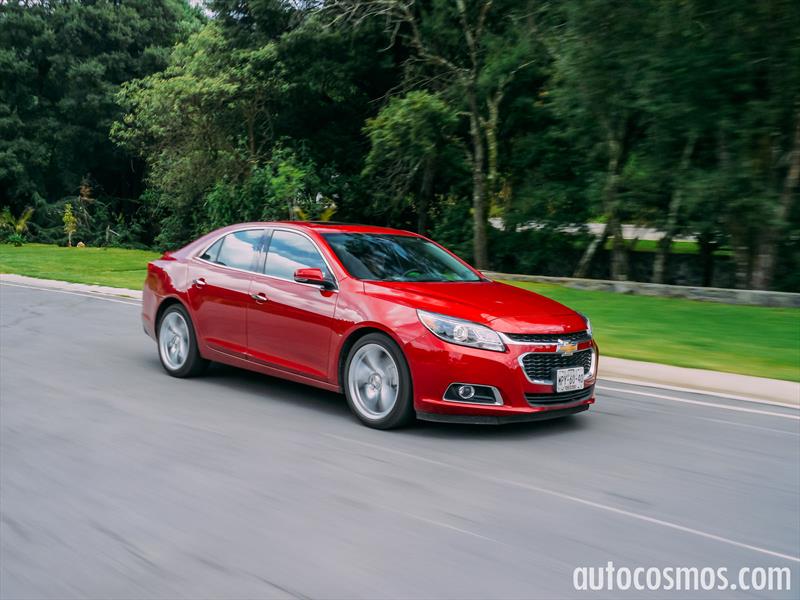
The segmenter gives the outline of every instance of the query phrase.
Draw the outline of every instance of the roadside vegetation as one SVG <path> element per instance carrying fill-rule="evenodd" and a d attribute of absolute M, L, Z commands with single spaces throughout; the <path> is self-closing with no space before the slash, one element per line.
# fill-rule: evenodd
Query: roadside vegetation
<path fill-rule="evenodd" d="M 670 298 L 660 298 L 578 290 L 556 285 L 524 282 L 508 282 L 544 295 L 590 315 L 602 355 L 796 381 L 800 381 L 800 310 L 729 305 Z M 70 248 L 31 243 L 21 247 L 0 244 L 0 272 L 133 289 L 141 289 L 146 273 L 146 263 L 158 257 L 155 252 L 112 248 Z"/>
<path fill-rule="evenodd" d="M 151 251 L 116 248 L 72 248 L 41 244 L 26 244 L 20 247 L 0 243 L 0 272 L 17 274 L 46 279 L 140 290 L 144 283 L 147 262 L 158 258 L 161 254 Z"/>
<path fill-rule="evenodd" d="M 329 218 L 411 229 L 430 235 L 479 267 L 508 272 L 799 291 L 800 285 L 800 4 L 797 0 L 563 1 L 508 0 L 62 0 L 0 3 L 0 236 L 18 244 L 27 241 L 172 249 L 217 226 L 254 219 Z M 625 239 L 622 224 L 635 224 L 664 233 L 661 242 Z M 585 223 L 604 223 L 602 234 L 594 238 Z"/>

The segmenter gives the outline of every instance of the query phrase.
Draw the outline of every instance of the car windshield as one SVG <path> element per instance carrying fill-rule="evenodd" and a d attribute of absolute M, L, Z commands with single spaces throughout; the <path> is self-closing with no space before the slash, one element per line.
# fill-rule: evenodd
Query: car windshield
<path fill-rule="evenodd" d="M 323 236 L 351 276 L 359 279 L 377 281 L 418 282 L 481 281 L 480 277 L 448 253 L 436 245 L 420 237 L 403 235 L 356 233 L 328 233 Z"/>

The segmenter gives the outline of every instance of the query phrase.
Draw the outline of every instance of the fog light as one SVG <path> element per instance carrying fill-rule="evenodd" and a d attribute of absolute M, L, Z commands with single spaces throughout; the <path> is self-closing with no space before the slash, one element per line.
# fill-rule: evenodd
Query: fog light
<path fill-rule="evenodd" d="M 469 385 L 463 385 L 458 387 L 457 392 L 460 397 L 465 400 L 471 399 L 475 394 L 475 390 L 473 386 Z"/>

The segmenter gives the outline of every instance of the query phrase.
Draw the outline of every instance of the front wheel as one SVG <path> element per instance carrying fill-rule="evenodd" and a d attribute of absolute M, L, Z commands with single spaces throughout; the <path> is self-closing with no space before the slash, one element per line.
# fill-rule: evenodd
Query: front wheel
<path fill-rule="evenodd" d="M 386 335 L 375 333 L 369 334 L 358 340 L 349 353 L 344 372 L 344 388 L 349 406 L 356 416 L 367 426 L 379 429 L 389 429 L 403 425 L 411 421 L 414 415 L 411 375 L 401 349 Z"/>
<path fill-rule="evenodd" d="M 200 355 L 194 329 L 190 318 L 185 308 L 177 303 L 166 309 L 160 320 L 158 328 L 158 347 L 161 364 L 168 374 L 180 378 L 191 377 L 202 373 L 209 363 Z"/>

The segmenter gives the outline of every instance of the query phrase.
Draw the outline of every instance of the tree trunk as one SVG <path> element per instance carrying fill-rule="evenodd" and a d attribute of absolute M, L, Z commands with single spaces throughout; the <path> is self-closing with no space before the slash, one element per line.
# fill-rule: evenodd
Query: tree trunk
<path fill-rule="evenodd" d="M 435 172 L 435 157 L 429 157 L 425 162 L 420 193 L 417 204 L 417 233 L 423 235 L 427 235 L 428 221 L 428 210 L 432 203 L 434 178 Z"/>
<path fill-rule="evenodd" d="M 609 223 L 613 237 L 612 241 L 611 260 L 611 276 L 613 280 L 626 281 L 628 278 L 628 255 L 621 224 L 618 217 L 615 214 Z"/>
<path fill-rule="evenodd" d="M 627 279 L 627 259 L 621 225 L 618 216 L 618 206 L 617 191 L 619 180 L 619 172 L 622 154 L 622 146 L 613 135 L 609 132 L 608 145 L 609 156 L 606 185 L 603 194 L 603 208 L 607 221 L 602 235 L 591 242 L 584 252 L 572 276 L 582 278 L 587 276 L 593 259 L 597 251 L 609 236 L 613 236 L 614 240 L 611 254 L 611 273 L 613 279 Z"/>
<path fill-rule="evenodd" d="M 779 202 L 774 220 L 767 223 L 754 263 L 753 276 L 753 288 L 758 289 L 767 289 L 771 286 L 774 273 L 778 244 L 781 230 L 789 217 L 794 197 L 794 191 L 800 180 L 800 110 L 796 116 L 796 126 L 789 159 L 789 164 Z"/>
<path fill-rule="evenodd" d="M 474 85 L 467 92 L 470 109 L 470 131 L 472 142 L 473 213 L 473 247 L 475 267 L 479 269 L 488 269 L 488 257 L 486 195 L 485 152 L 483 137 L 480 125 L 480 115 Z"/>
<path fill-rule="evenodd" d="M 683 196 L 683 179 L 688 169 L 697 135 L 692 132 L 689 135 L 681 157 L 668 209 L 668 213 L 664 235 L 659 242 L 651 279 L 653 283 L 665 283 L 667 261 L 677 228 L 679 212 L 681 208 Z"/>
<path fill-rule="evenodd" d="M 498 94 L 487 103 L 489 117 L 484 124 L 487 146 L 487 161 L 488 165 L 487 180 L 487 193 L 490 204 L 496 204 L 499 193 L 499 182 L 498 164 L 499 146 L 497 138 L 497 131 L 499 120 L 499 103 L 502 98 L 502 94 Z"/>
<path fill-rule="evenodd" d="M 739 289 L 749 289 L 751 280 L 751 260 L 750 249 L 748 245 L 736 239 L 738 236 L 733 235 L 733 255 L 735 270 L 735 287 Z"/>
<path fill-rule="evenodd" d="M 716 244 L 710 234 L 706 233 L 701 233 L 698 237 L 699 246 L 702 268 L 702 287 L 709 287 L 713 286 L 714 274 L 714 253 L 716 248 Z"/>
<path fill-rule="evenodd" d="M 673 239 L 673 235 L 667 231 L 659 241 L 657 247 L 657 251 L 653 266 L 653 270 L 651 278 L 651 282 L 660 284 L 665 283 L 665 277 L 667 265 L 667 261 L 671 248 Z M 673 200 L 675 199 L 676 191 L 673 194 Z"/>
<path fill-rule="evenodd" d="M 578 278 L 586 278 L 588 275 L 589 268 L 596 253 L 598 248 L 604 246 L 610 232 L 609 225 L 607 222 L 602 234 L 594 237 L 584 252 L 576 268 L 573 273 L 573 277 Z"/>

